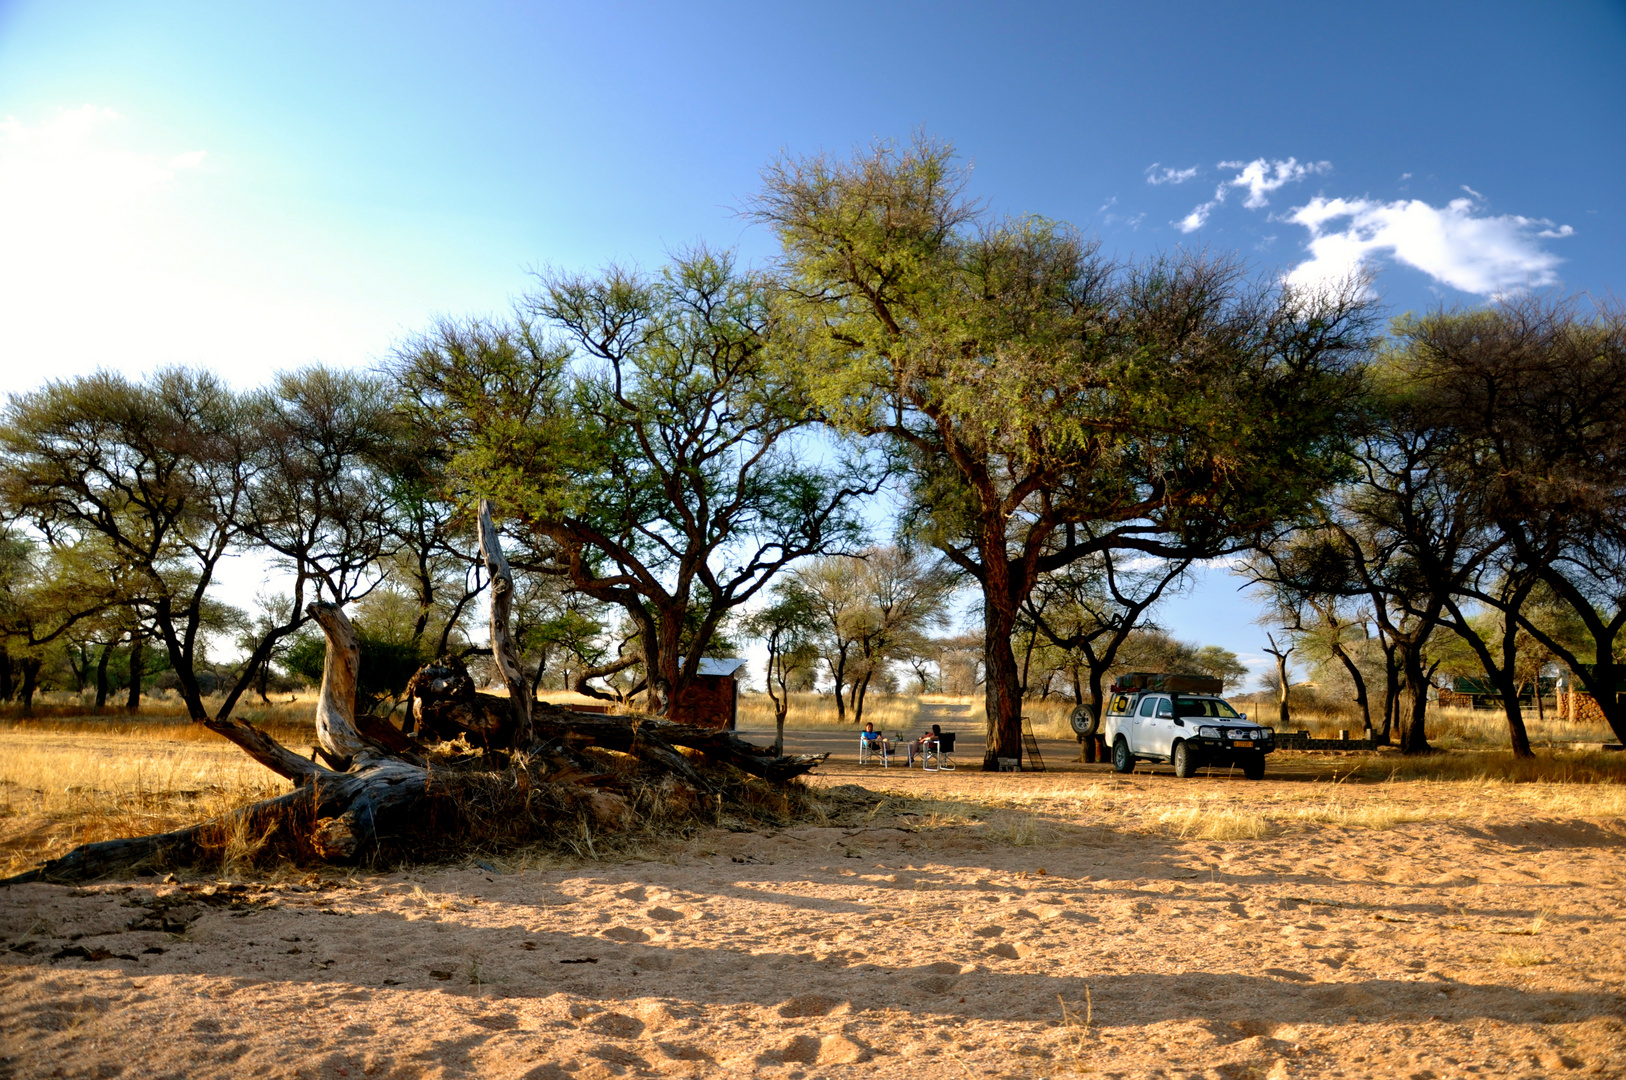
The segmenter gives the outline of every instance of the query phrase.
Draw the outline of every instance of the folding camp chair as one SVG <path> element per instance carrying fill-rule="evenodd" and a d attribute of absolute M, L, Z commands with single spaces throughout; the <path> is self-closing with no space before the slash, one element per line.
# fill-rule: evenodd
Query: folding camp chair
<path fill-rule="evenodd" d="M 956 767 L 952 757 L 956 736 L 955 732 L 942 732 L 938 737 L 922 740 L 922 767 L 924 771 L 953 771 Z"/>

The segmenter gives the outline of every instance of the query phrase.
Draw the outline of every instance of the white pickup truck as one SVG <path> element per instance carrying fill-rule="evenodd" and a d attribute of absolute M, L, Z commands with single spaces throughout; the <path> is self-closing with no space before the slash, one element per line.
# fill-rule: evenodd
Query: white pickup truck
<path fill-rule="evenodd" d="M 1267 754 L 1275 750 L 1274 730 L 1252 723 L 1219 696 L 1220 681 L 1206 677 L 1136 673 L 1115 683 L 1108 698 L 1100 733 L 1111 750 L 1113 766 L 1119 773 L 1130 773 L 1138 760 L 1170 762 L 1177 776 L 1185 778 L 1206 767 L 1239 767 L 1248 779 L 1257 780 L 1264 776 Z"/>

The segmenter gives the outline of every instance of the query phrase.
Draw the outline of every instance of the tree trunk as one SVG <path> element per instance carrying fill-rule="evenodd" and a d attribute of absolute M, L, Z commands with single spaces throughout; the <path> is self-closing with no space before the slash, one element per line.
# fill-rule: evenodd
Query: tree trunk
<path fill-rule="evenodd" d="M 1016 617 L 1015 605 L 1002 605 L 995 590 L 985 588 L 985 706 L 987 713 L 987 746 L 983 762 L 983 771 L 998 771 L 998 758 L 1021 760 L 1022 755 L 1021 726 L 1020 672 L 1011 643 Z"/>
<path fill-rule="evenodd" d="M 571 675 L 570 688 L 576 693 L 606 701 L 621 701 L 617 696 L 605 693 L 590 685 L 590 680 L 618 673 L 640 662 L 640 657 L 635 654 L 621 656 L 616 660 L 606 664 L 580 668 Z"/>
<path fill-rule="evenodd" d="M 773 751 L 777 755 L 782 754 L 783 744 L 783 733 L 786 715 L 788 711 L 788 692 L 783 671 L 783 662 L 779 649 L 778 631 L 774 631 L 767 637 L 768 653 L 764 685 L 775 711 L 776 737 Z M 776 681 L 779 687 L 779 693 L 774 692 Z"/>
<path fill-rule="evenodd" d="M 1097 733 L 1085 739 L 1084 759 L 1088 763 L 1095 763 L 1098 758 L 1098 748 L 1105 743 L 1100 731 L 1104 722 L 1106 700 L 1103 683 L 1106 668 L 1091 664 L 1089 668 L 1089 697 L 1097 719 Z"/>
<path fill-rule="evenodd" d="M 38 684 L 38 676 L 42 663 L 40 658 L 32 656 L 26 656 L 21 662 L 20 666 L 22 670 L 22 684 L 21 695 L 23 707 L 22 711 L 25 716 L 32 715 L 33 700 Z"/>
<path fill-rule="evenodd" d="M 359 643 L 351 623 L 338 605 L 313 601 L 306 610 L 322 629 L 327 640 L 322 681 L 315 713 L 315 723 L 318 743 L 330 765 L 340 772 L 348 768 L 354 758 L 369 747 L 353 724 L 357 679 L 359 672 Z"/>
<path fill-rule="evenodd" d="M 531 696 L 518 656 L 510 629 L 510 614 L 514 590 L 513 578 L 493 522 L 489 500 L 481 499 L 478 511 L 480 545 L 491 586 L 490 621 L 490 637 L 494 658 L 507 686 L 514 718 L 514 738 L 517 746 L 531 743 Z"/>
<path fill-rule="evenodd" d="M 1020 683 L 1020 697 L 1025 700 L 1029 695 L 1031 660 L 1035 648 L 1038 631 L 1036 622 L 1030 631 L 1029 641 L 1026 646 L 1021 668 Z"/>
<path fill-rule="evenodd" d="M 836 663 L 833 668 L 834 692 L 838 724 L 844 724 L 846 711 L 843 695 L 845 675 L 846 658 L 846 650 L 843 648 L 838 651 Z"/>
<path fill-rule="evenodd" d="M 855 681 L 853 691 L 854 696 L 852 704 L 852 722 L 856 728 L 862 725 L 862 715 L 868 686 L 873 674 L 873 669 L 869 669 L 861 679 Z"/>
<path fill-rule="evenodd" d="M 87 643 L 73 644 L 69 643 L 65 650 L 74 679 L 76 694 L 82 694 L 89 676 L 91 665 Z"/>
<path fill-rule="evenodd" d="M 129 686 L 126 706 L 127 712 L 136 713 L 139 709 L 142 691 L 142 682 L 144 675 L 144 638 L 138 633 L 132 631 L 129 661 Z"/>
<path fill-rule="evenodd" d="M 565 800 L 563 822 L 572 824 L 607 809 L 620 813 L 626 798 L 569 780 L 608 780 L 568 758 L 551 757 L 535 742 L 514 758 L 506 782 L 502 771 L 439 768 L 432 776 L 422 763 L 388 752 L 356 724 L 353 711 L 355 675 L 359 659 L 353 629 L 337 605 L 313 604 L 306 609 L 322 628 L 329 644 L 317 714 L 318 735 L 325 758 L 347 757 L 348 771 L 330 770 L 291 753 L 264 733 L 230 720 L 207 721 L 279 774 L 296 780 L 295 790 L 190 828 L 155 836 L 90 843 L 2 883 L 84 881 L 155 859 L 189 859 L 200 853 L 208 838 L 230 831 L 300 836 L 321 860 L 353 862 L 379 852 L 381 841 L 405 827 L 432 828 L 437 815 L 418 812 L 426 796 L 449 793 L 455 820 L 458 783 L 472 783 L 476 800 L 487 803 L 501 784 L 527 808 L 540 787 Z M 650 717 L 614 717 L 575 713 L 544 704 L 540 734 L 548 744 L 592 744 L 643 758 L 689 781 L 706 798 L 718 798 L 718 788 L 672 747 L 684 745 L 750 774 L 779 784 L 800 775 L 827 759 L 823 754 L 788 758 L 742 742 L 732 732 L 695 728 Z M 509 715 L 507 700 L 480 694 L 473 704 Z"/>
<path fill-rule="evenodd" d="M 268 694 L 268 683 L 271 664 L 267 661 L 259 664 L 255 678 L 255 689 L 263 704 L 267 705 L 271 704 Z"/>
<path fill-rule="evenodd" d="M 1626 702 L 1622 701 L 1617 689 L 1626 670 L 1624 666 L 1600 657 L 1589 673 L 1591 680 L 1589 688 L 1607 723 L 1617 739 L 1626 744 Z"/>
<path fill-rule="evenodd" d="M 1295 649 L 1291 647 L 1283 650 L 1277 646 L 1272 635 L 1266 634 L 1271 646 L 1266 651 L 1276 658 L 1279 684 L 1278 715 L 1278 727 L 1285 731 L 1290 723 L 1289 694 L 1290 696 L 1289 674 L 1287 659 Z"/>
<path fill-rule="evenodd" d="M 1511 749 L 1517 758 L 1533 758 L 1534 754 L 1530 744 L 1526 726 L 1522 716 L 1522 707 L 1515 686 L 1512 693 L 1503 695 L 1504 710 L 1509 729 Z"/>
<path fill-rule="evenodd" d="M 1370 730 L 1372 726 L 1367 689 L 1364 678 L 1358 666 L 1343 648 L 1339 646 L 1333 650 L 1345 667 L 1353 682 L 1356 690 L 1356 700 L 1362 715 L 1364 728 Z"/>
<path fill-rule="evenodd" d="M 8 650 L 0 647 L 0 702 L 8 702 L 12 700 L 15 694 L 14 673 L 14 664 Z"/>
<path fill-rule="evenodd" d="M 1384 714 L 1382 731 L 1378 741 L 1380 745 L 1390 746 L 1398 719 L 1400 691 L 1400 680 L 1397 647 L 1386 641 L 1383 645 L 1385 660 Z"/>
<path fill-rule="evenodd" d="M 95 705 L 98 709 L 105 706 L 109 691 L 108 666 L 113 647 L 113 642 L 108 642 L 103 645 L 96 669 L 96 696 Z"/>
<path fill-rule="evenodd" d="M 1405 715 L 1396 717 L 1401 729 L 1401 751 L 1407 754 L 1423 754 L 1431 751 L 1425 731 L 1428 683 L 1423 673 L 1420 644 L 1404 643 L 1399 648 L 1402 671 L 1402 680 L 1405 693 L 1401 703 Z"/>

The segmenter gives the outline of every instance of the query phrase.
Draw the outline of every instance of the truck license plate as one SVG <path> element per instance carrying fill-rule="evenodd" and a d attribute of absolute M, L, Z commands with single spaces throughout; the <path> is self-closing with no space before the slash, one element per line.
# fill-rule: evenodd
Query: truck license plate
<path fill-rule="evenodd" d="M 1254 744 L 1253 740 L 1233 740 L 1233 746 L 1240 747 L 1252 747 Z"/>

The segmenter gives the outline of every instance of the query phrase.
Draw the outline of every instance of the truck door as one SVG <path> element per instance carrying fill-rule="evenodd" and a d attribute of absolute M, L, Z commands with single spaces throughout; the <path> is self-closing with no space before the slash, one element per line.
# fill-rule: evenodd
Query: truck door
<path fill-rule="evenodd" d="M 1167 696 L 1159 696 L 1156 701 L 1154 714 L 1147 727 L 1148 746 L 1149 752 L 1168 758 L 1172 753 L 1172 745 L 1176 730 L 1174 723 L 1174 711 L 1172 699 Z"/>
<path fill-rule="evenodd" d="M 1154 731 L 1156 706 L 1161 697 L 1157 695 L 1146 694 L 1142 696 L 1135 714 L 1131 732 L 1129 736 L 1131 751 L 1137 754 L 1146 753 L 1156 753 L 1153 744 L 1155 737 Z"/>

